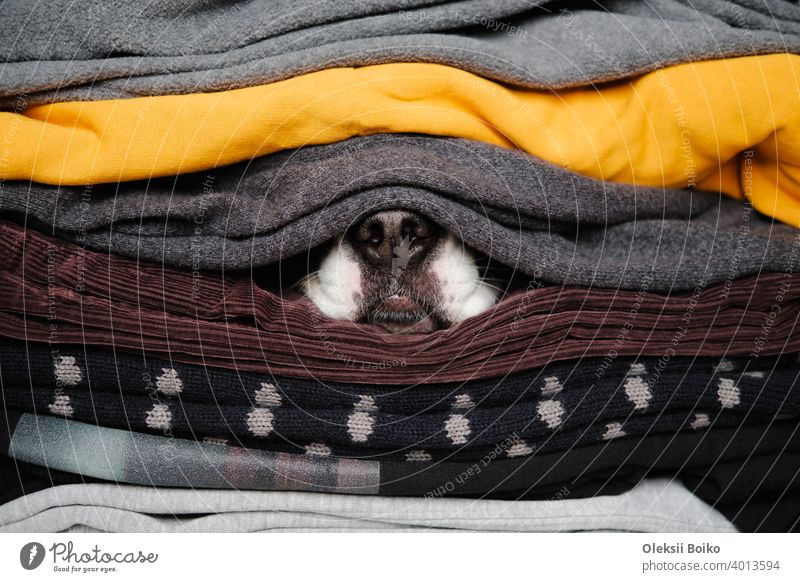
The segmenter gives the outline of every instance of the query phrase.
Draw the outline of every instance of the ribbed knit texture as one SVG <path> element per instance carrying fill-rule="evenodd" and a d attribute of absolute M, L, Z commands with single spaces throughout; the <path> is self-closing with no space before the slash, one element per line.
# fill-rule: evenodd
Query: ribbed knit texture
<path fill-rule="evenodd" d="M 435 383 L 493 377 L 574 358 L 625 355 L 662 356 L 763 356 L 799 350 L 800 287 L 794 274 L 776 273 L 700 288 L 691 293 L 668 295 L 583 288 L 541 287 L 517 292 L 491 310 L 448 329 L 425 335 L 394 335 L 370 326 L 326 319 L 305 298 L 279 297 L 255 285 L 249 277 L 227 278 L 164 268 L 97 253 L 6 223 L 0 223 L 0 334 L 10 338 L 134 349 L 178 361 L 295 377 L 383 384 Z"/>

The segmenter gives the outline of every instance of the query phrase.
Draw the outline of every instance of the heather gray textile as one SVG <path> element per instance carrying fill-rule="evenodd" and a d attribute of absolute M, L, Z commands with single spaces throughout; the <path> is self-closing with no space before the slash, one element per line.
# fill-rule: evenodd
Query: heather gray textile
<path fill-rule="evenodd" d="M 96 0 L 90 2 L 7 0 L 2 4 L 4 32 L 0 41 L 0 95 L 7 96 L 0 104 L 9 110 L 47 101 L 81 100 L 221 90 L 267 83 L 324 68 L 398 62 L 432 62 L 455 66 L 492 79 L 532 88 L 568 87 L 627 77 L 670 64 L 725 57 L 800 50 L 800 6 L 787 0 L 649 0 L 610 0 L 590 2 L 579 0 L 389 0 L 321 2 L 317 1 L 261 0 L 233 4 L 222 0 L 166 0 L 158 3 Z"/>
<path fill-rule="evenodd" d="M 380 209 L 403 207 L 425 213 L 477 249 L 531 277 L 558 284 L 653 290 L 686 289 L 764 271 L 793 272 L 800 257 L 800 231 L 758 215 L 749 204 L 708 193 L 650 188 L 598 181 L 554 166 L 523 153 L 460 139 L 396 134 L 371 136 L 281 153 L 204 173 L 140 182 L 93 186 L 88 188 L 47 186 L 20 182 L 0 183 L 0 209 L 3 214 L 92 248 L 191 269 L 244 269 L 266 265 L 307 251 L 341 233 L 359 217 Z"/>
<path fill-rule="evenodd" d="M 23 414 L 14 428 L 7 453 L 18 460 L 77 474 L 134 484 L 214 488 L 323 491 L 369 495 L 379 493 L 380 471 L 378 461 L 354 460 L 343 458 L 323 458 L 229 447 L 184 439 L 168 438 L 168 428 L 164 437 L 69 421 L 60 418 Z M 79 454 L 75 451 L 92 451 L 92 454 Z"/>
<path fill-rule="evenodd" d="M 664 532 L 735 532 L 736 528 L 720 514 L 676 481 L 665 479 L 644 480 L 631 490 L 620 495 L 571 500 L 566 493 L 556 500 L 532 501 L 514 501 L 385 497 L 359 497 L 326 493 L 172 489 L 110 484 L 62 485 L 24 496 L 0 507 L 0 532 L 37 533 L 70 530 L 113 532 L 211 532 L 215 533 L 300 530 L 311 531 L 377 531 L 444 530 L 540 532 L 587 531 Z"/>

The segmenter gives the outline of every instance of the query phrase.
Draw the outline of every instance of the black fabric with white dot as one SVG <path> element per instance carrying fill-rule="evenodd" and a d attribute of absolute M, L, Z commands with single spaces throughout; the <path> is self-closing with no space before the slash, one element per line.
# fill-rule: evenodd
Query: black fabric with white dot
<path fill-rule="evenodd" d="M 657 358 L 588 359 L 556 363 L 499 380 L 407 387 L 330 383 L 266 376 L 144 358 L 130 353 L 17 343 L 1 341 L 3 391 L 7 407 L 17 410 L 52 415 L 113 427 L 192 438 L 219 445 L 238 445 L 323 456 L 382 457 L 422 463 L 444 458 L 466 460 L 480 457 L 503 443 L 502 454 L 510 458 L 654 432 L 694 431 L 716 426 L 734 426 L 746 419 L 800 415 L 797 354 L 752 359 L 672 358 L 667 365 Z"/>

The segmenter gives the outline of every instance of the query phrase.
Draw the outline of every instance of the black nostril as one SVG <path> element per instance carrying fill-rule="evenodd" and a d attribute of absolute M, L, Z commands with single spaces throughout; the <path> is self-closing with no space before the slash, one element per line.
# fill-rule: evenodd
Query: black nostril
<path fill-rule="evenodd" d="M 438 240 L 439 230 L 432 222 L 420 215 L 409 211 L 392 210 L 379 212 L 362 220 L 348 231 L 347 236 L 355 249 L 365 260 L 374 265 L 391 265 L 396 258 L 404 265 L 414 265 L 422 261 Z"/>
<path fill-rule="evenodd" d="M 361 224 L 352 233 L 351 240 L 358 243 L 373 245 L 379 245 L 383 240 L 384 236 L 384 232 L 382 224 L 376 220 L 372 220 Z"/>
<path fill-rule="evenodd" d="M 404 220 L 401 227 L 401 234 L 402 238 L 419 239 L 425 239 L 429 237 L 432 231 L 431 224 L 426 220 L 415 215 Z"/>

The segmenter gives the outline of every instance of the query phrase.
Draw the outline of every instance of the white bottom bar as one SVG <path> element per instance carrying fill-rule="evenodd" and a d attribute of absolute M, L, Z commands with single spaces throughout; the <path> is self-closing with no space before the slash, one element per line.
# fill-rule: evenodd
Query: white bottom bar
<path fill-rule="evenodd" d="M 102 579 L 107 580 L 164 580 L 203 581 L 261 580 L 388 581 L 440 581 L 575 580 L 638 580 L 655 579 L 730 580 L 734 579 L 799 580 L 800 576 L 797 536 L 773 534 L 446 534 L 418 533 L 387 534 L 232 534 L 7 534 L 0 536 L 0 580 Z M 41 561 L 34 570 L 26 571 L 21 562 Z M 38 559 L 40 546 L 45 548 L 44 559 Z M 32 541 L 42 545 L 30 550 Z"/>

